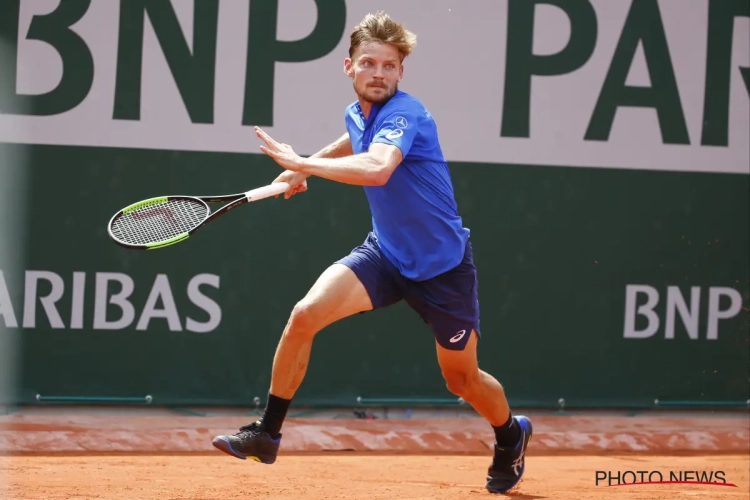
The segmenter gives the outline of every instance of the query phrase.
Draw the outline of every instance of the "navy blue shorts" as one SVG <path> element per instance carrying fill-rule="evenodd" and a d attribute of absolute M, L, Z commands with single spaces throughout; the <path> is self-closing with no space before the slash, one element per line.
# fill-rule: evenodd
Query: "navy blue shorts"
<path fill-rule="evenodd" d="M 369 294 L 374 309 L 380 309 L 394 304 L 403 299 L 431 328 L 439 345 L 448 350 L 463 350 L 470 337 L 473 328 L 480 337 L 479 318 L 478 285 L 477 272 L 474 264 L 471 243 L 467 241 L 464 258 L 458 266 L 429 280 L 419 282 L 403 277 L 398 270 L 381 251 L 375 235 L 371 231 L 362 245 L 354 248 L 350 254 L 335 262 L 347 266 L 355 273 Z"/>

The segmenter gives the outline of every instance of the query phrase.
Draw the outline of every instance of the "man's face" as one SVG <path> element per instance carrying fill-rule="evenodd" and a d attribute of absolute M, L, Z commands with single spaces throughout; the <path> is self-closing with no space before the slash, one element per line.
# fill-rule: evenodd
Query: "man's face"
<path fill-rule="evenodd" d="M 400 61 L 398 49 L 393 45 L 376 42 L 362 44 L 355 52 L 352 59 L 347 58 L 345 62 L 345 72 L 353 81 L 353 85 L 358 97 L 373 104 L 379 104 L 384 102 L 394 95 L 398 88 L 398 83 L 403 75 L 403 67 Z"/>

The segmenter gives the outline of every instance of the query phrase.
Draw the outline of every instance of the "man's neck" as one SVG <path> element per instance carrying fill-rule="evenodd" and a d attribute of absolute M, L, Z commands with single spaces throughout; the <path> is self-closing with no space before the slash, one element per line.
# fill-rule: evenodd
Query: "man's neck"
<path fill-rule="evenodd" d="M 361 98 L 362 97 L 358 98 L 360 108 L 363 115 L 366 121 L 369 117 L 370 113 L 372 109 L 372 103 L 368 101 L 363 99 Z"/>
<path fill-rule="evenodd" d="M 365 99 L 358 95 L 358 101 L 361 112 L 366 121 L 368 119 L 370 114 L 372 110 L 373 104 Z M 393 95 L 394 96 L 389 97 L 386 101 L 379 103 L 379 106 L 383 106 L 398 93 L 398 89 Z"/>

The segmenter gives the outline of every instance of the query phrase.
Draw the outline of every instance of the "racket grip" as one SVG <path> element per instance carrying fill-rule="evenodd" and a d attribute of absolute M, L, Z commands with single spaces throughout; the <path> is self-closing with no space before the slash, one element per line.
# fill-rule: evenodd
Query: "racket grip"
<path fill-rule="evenodd" d="M 288 183 L 283 182 L 279 182 L 251 190 L 245 193 L 245 195 L 249 201 L 255 201 L 280 194 L 285 192 L 289 186 Z"/>
<path fill-rule="evenodd" d="M 250 202 L 255 201 L 284 193 L 289 188 L 289 184 L 285 182 L 279 182 L 256 188 L 245 193 L 245 195 Z M 307 184 L 306 180 L 302 183 L 306 186 Z"/>

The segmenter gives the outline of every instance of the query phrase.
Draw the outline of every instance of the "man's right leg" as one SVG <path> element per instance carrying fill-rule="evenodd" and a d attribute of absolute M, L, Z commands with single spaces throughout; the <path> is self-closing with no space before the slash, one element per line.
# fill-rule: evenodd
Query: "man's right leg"
<path fill-rule="evenodd" d="M 372 310 L 372 304 L 369 294 L 357 276 L 349 267 L 336 262 L 324 271 L 303 299 L 295 305 L 278 344 L 273 364 L 271 385 L 268 402 L 263 417 L 250 425 L 242 427 L 238 434 L 217 436 L 212 444 L 221 451 L 241 459 L 250 458 L 263 463 L 271 464 L 275 462 L 281 436 L 279 432 L 292 398 L 303 380 L 308 365 L 313 339 L 318 332 L 334 322 L 357 313 Z"/>
<path fill-rule="evenodd" d="M 385 256 L 380 251 L 375 237 L 371 233 L 363 244 L 354 249 L 351 253 L 328 268 L 319 278 L 303 299 L 294 307 L 278 345 L 273 364 L 271 386 L 268 400 L 263 417 L 252 424 L 241 428 L 239 433 L 229 436 L 217 436 L 213 442 L 214 446 L 228 454 L 243 459 L 249 457 L 261 462 L 270 464 L 275 461 L 281 437 L 280 430 L 292 399 L 305 375 L 310 356 L 313 339 L 318 332 L 334 322 L 357 313 L 385 307 L 401 300 L 401 294 Z"/>
<path fill-rule="evenodd" d="M 362 283 L 351 269 L 341 264 L 336 263 L 326 269 L 306 295 L 293 309 L 276 350 L 273 365 L 270 393 L 278 398 L 291 400 L 304 378 L 308 364 L 314 336 L 325 327 L 346 317 L 373 309 L 369 294 Z"/>

